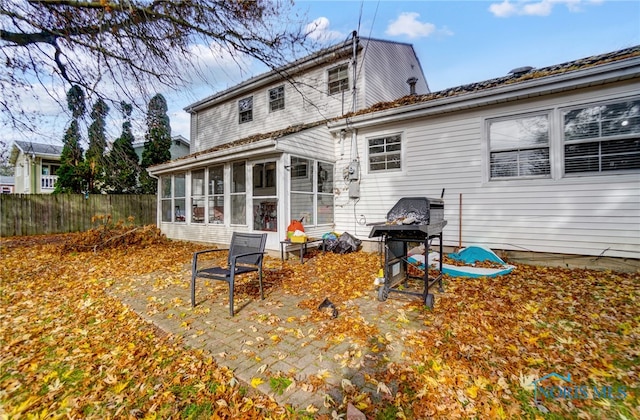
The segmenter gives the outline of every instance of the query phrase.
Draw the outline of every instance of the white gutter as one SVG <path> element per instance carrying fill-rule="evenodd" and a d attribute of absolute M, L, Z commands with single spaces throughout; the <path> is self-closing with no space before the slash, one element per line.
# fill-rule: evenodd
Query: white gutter
<path fill-rule="evenodd" d="M 278 152 L 276 140 L 270 138 L 234 147 L 230 147 L 203 153 L 199 152 L 179 159 L 154 166 L 148 169 L 150 173 L 159 175 L 180 170 L 187 170 L 197 166 L 198 167 L 211 164 L 228 161 L 231 156 L 234 159 L 239 159 L 251 156 L 255 156 L 256 152 L 266 153 L 269 152 Z"/>
<path fill-rule="evenodd" d="M 338 133 L 341 129 L 349 130 L 387 123 L 446 113 L 498 103 L 511 101 L 592 86 L 640 77 L 640 58 L 635 57 L 630 59 L 582 70 L 554 75 L 477 91 L 439 99 L 428 100 L 415 104 L 400 106 L 385 110 L 349 117 L 336 122 L 329 122 L 327 126 L 332 134 Z"/>

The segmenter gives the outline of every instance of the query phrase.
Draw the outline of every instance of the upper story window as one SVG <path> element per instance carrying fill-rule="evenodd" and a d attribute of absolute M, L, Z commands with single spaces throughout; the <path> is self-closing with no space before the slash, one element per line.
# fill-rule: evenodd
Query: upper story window
<path fill-rule="evenodd" d="M 239 122 L 240 124 L 253 121 L 253 96 L 241 99 L 238 101 L 239 117 Z"/>
<path fill-rule="evenodd" d="M 566 174 L 593 172 L 604 172 L 640 169 L 640 98 L 626 101 L 585 106 L 567 111 L 564 115 L 563 125 L 564 139 L 564 161 Z"/>
<path fill-rule="evenodd" d="M 401 169 L 401 135 L 398 134 L 388 136 L 368 139 L 369 171 L 381 171 L 393 169 Z"/>
<path fill-rule="evenodd" d="M 550 176 L 549 147 L 549 115 L 545 114 L 531 115 L 492 120 L 488 124 L 488 133 L 490 152 L 490 179 L 538 176 Z"/>
<path fill-rule="evenodd" d="M 328 70 L 328 90 L 330 95 L 349 90 L 348 64 L 344 64 Z"/>
<path fill-rule="evenodd" d="M 285 108 L 284 94 L 284 85 L 268 90 L 269 100 L 269 106 L 270 112 L 281 110 Z"/>

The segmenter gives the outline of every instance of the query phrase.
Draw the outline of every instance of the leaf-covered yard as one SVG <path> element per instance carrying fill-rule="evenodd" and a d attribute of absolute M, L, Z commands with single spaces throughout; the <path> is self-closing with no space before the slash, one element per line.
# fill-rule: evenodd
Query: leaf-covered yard
<path fill-rule="evenodd" d="M 370 356 L 360 364 L 374 363 L 384 368 L 367 370 L 366 388 L 343 380 L 340 387 L 344 399 L 331 402 L 330 413 L 343 416 L 350 402 L 371 419 L 412 418 L 600 418 L 625 419 L 640 418 L 640 308 L 640 275 L 634 274 L 536 267 L 519 265 L 511 275 L 493 279 L 445 279 L 445 293 L 437 295 L 435 308 L 429 310 L 417 299 L 402 300 L 400 311 L 396 305 L 380 305 L 393 311 L 393 332 L 385 331 L 361 313 L 353 301 L 374 296 L 373 281 L 379 267 L 378 255 L 360 252 L 343 255 L 318 253 L 310 262 L 281 265 L 279 259 L 268 258 L 266 283 L 282 292 L 302 296 L 300 307 L 309 312 L 304 321 L 313 327 L 316 338 L 329 342 L 349 339 L 355 360 L 360 352 Z M 187 349 L 179 339 L 154 328 L 107 291 L 112 285 L 138 281 L 141 276 L 156 273 L 180 283 L 188 272 L 192 252 L 204 246 L 162 239 L 152 227 L 108 241 L 97 233 L 5 239 L 1 241 L 1 296 L 0 415 L 4 418 L 332 418 L 312 409 L 300 412 L 254 390 L 261 380 L 257 374 L 256 383 L 241 383 L 208 352 Z M 340 314 L 335 320 L 316 308 L 325 296 L 330 296 Z M 320 375 L 297 385 L 322 392 L 327 385 Z M 296 381 L 286 377 L 272 378 L 271 389 L 282 390 Z M 248 287 L 240 288 L 237 299 L 253 298 L 256 290 Z M 552 373 L 571 378 L 569 383 L 553 377 L 533 382 Z M 393 349 L 402 349 L 401 358 L 390 358 Z"/>

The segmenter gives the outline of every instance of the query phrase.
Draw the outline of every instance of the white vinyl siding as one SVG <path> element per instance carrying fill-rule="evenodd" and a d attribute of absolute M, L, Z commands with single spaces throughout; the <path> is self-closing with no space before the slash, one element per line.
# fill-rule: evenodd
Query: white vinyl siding
<path fill-rule="evenodd" d="M 322 62 L 316 67 L 299 74 L 291 74 L 293 83 L 271 82 L 222 97 L 213 102 L 211 107 L 199 110 L 191 119 L 191 152 L 195 153 L 236 140 L 258 134 L 281 130 L 294 125 L 326 120 L 353 111 L 353 96 L 351 90 L 353 84 L 351 68 L 348 64 L 350 57 L 340 56 Z M 406 80 L 410 77 L 418 77 L 417 93 L 428 93 L 428 87 L 425 78 L 411 45 L 377 40 L 360 41 L 361 48 L 358 52 L 358 64 L 360 68 L 356 76 L 356 110 L 363 109 L 382 101 L 391 101 L 408 94 L 409 90 Z M 341 65 L 346 65 L 349 89 L 341 94 L 328 95 L 328 70 Z M 269 91 L 284 86 L 286 112 L 271 112 Z M 253 96 L 252 123 L 239 124 L 238 100 Z"/>
<path fill-rule="evenodd" d="M 617 257 L 640 258 L 640 174 L 636 171 L 622 171 L 614 177 L 593 173 L 577 177 L 562 177 L 563 136 L 561 124 L 552 125 L 550 132 L 550 157 L 553 177 L 516 178 L 497 182 L 489 182 L 489 150 L 485 121 L 510 115 L 532 115 L 549 112 L 553 120 L 562 121 L 562 113 L 568 103 L 579 109 L 577 104 L 593 102 L 594 92 L 577 92 L 559 97 L 544 97 L 486 108 L 389 123 L 375 127 L 359 128 L 357 145 L 360 150 L 366 148 L 368 139 L 402 130 L 405 152 L 402 172 L 369 173 L 360 180 L 360 199 L 345 203 L 348 188 L 340 183 L 336 199 L 336 231 L 348 231 L 366 241 L 371 228 L 365 224 L 384 221 L 389 210 L 400 198 L 412 196 L 439 197 L 444 188 L 446 226 L 443 231 L 445 245 L 455 247 L 476 244 L 496 249 Z M 640 82 L 632 86 L 624 85 L 600 91 L 598 97 L 607 102 L 620 102 L 613 99 L 640 90 Z M 351 152 L 348 146 L 337 163 L 337 173 L 341 173 L 349 164 Z"/>

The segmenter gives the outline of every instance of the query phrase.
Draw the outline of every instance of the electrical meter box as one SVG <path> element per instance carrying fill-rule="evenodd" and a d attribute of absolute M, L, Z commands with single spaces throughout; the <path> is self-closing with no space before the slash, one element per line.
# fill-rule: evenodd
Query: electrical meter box
<path fill-rule="evenodd" d="M 351 180 L 358 180 L 359 178 L 360 166 L 359 161 L 355 160 L 349 164 L 348 171 L 348 179 Z"/>

